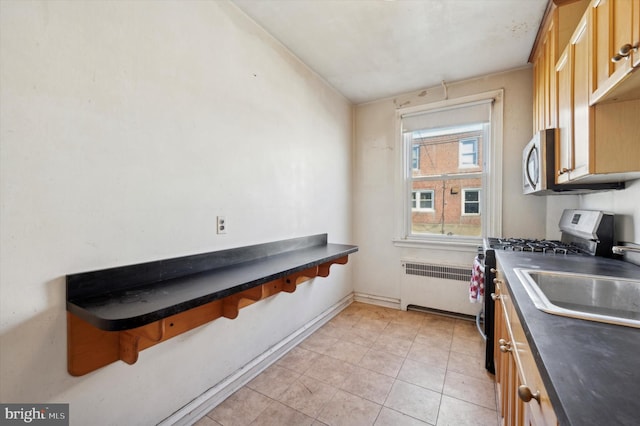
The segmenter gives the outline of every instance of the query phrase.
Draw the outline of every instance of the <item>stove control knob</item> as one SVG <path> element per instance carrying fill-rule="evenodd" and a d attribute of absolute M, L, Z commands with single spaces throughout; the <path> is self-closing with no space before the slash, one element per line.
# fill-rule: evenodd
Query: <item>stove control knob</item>
<path fill-rule="evenodd" d="M 494 284 L 503 284 L 503 280 L 496 278 L 494 278 L 493 281 Z"/>
<path fill-rule="evenodd" d="M 498 272 L 497 271 L 495 268 L 491 268 L 490 271 L 490 272 L 494 274 Z"/>
<path fill-rule="evenodd" d="M 491 293 L 490 297 L 495 301 L 500 299 L 500 295 L 495 293 Z"/>

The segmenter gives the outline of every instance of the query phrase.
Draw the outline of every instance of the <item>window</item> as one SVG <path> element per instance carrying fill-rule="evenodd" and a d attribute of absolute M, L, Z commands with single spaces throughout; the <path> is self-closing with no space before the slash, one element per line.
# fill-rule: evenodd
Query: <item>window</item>
<path fill-rule="evenodd" d="M 459 143 L 459 168 L 472 167 L 478 167 L 478 138 L 471 138 L 469 139 L 461 139 Z"/>
<path fill-rule="evenodd" d="M 480 189 L 463 189 L 462 200 L 462 215 L 480 215 Z"/>
<path fill-rule="evenodd" d="M 398 155 L 402 189 L 398 198 L 402 204 L 397 207 L 399 215 L 397 244 L 460 244 L 466 246 L 477 244 L 483 236 L 501 234 L 501 168 L 492 166 L 500 164 L 502 143 L 502 90 L 397 110 L 399 134 L 402 148 Z M 488 185 L 492 190 L 485 190 Z"/>
<path fill-rule="evenodd" d="M 433 210 L 433 198 L 434 192 L 430 190 L 426 190 L 422 191 L 412 191 L 412 210 Z"/>

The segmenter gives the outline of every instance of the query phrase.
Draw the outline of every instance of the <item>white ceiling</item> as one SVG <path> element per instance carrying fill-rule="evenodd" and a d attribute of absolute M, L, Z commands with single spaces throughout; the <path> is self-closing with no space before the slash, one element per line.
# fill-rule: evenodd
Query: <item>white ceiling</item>
<path fill-rule="evenodd" d="M 452 82 L 525 66 L 548 0 L 257 0 L 233 0 L 236 5 L 351 101 L 356 104 L 435 86 L 443 81 Z"/>

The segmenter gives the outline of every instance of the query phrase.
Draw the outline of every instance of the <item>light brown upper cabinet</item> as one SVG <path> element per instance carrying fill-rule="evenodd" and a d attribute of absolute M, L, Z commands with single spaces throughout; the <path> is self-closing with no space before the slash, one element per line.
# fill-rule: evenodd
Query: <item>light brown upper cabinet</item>
<path fill-rule="evenodd" d="M 549 27 L 545 33 L 540 45 L 533 63 L 534 85 L 534 132 L 548 128 L 552 128 L 556 126 L 556 110 L 557 106 L 556 93 L 556 84 L 554 72 L 554 67 L 556 59 L 557 39 L 557 17 L 550 22 Z"/>
<path fill-rule="evenodd" d="M 559 138 L 556 144 L 556 180 L 558 184 L 582 182 L 598 183 L 623 181 L 640 178 L 640 73 L 640 53 L 633 49 L 640 39 L 640 0 L 583 0 L 575 1 L 550 2 L 530 57 L 534 73 L 534 131 L 550 128 L 559 128 Z"/>
<path fill-rule="evenodd" d="M 593 0 L 588 11 L 590 32 L 589 32 L 592 55 L 592 63 L 590 104 L 594 104 L 598 102 L 631 99 L 640 97 L 640 73 L 633 70 L 640 65 L 640 0 Z"/>
<path fill-rule="evenodd" d="M 613 182 L 634 179 L 640 176 L 640 99 L 601 103 L 594 105 L 590 105 L 590 77 L 592 73 L 590 66 L 591 55 L 589 15 L 585 14 L 579 23 L 569 43 L 559 58 L 556 68 L 559 139 L 556 148 L 557 183 L 592 182 Z"/>
<path fill-rule="evenodd" d="M 533 129 L 534 133 L 540 130 L 557 127 L 558 109 L 556 70 L 556 64 L 562 51 L 567 44 L 576 26 L 589 4 L 589 0 L 581 0 L 568 3 L 559 7 L 554 2 L 550 1 L 530 56 L 529 61 L 533 64 L 534 84 Z"/>

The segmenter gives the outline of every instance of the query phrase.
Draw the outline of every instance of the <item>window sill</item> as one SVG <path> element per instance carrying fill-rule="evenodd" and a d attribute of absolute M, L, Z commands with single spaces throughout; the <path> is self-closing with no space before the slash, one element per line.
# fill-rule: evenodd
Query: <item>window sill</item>
<path fill-rule="evenodd" d="M 482 245 L 482 238 L 438 239 L 421 239 L 413 238 L 411 239 L 393 239 L 392 242 L 396 247 L 408 248 L 429 249 L 451 251 L 477 252 L 477 248 Z"/>

